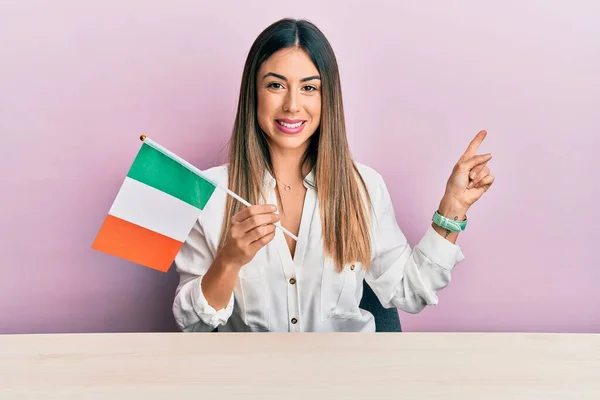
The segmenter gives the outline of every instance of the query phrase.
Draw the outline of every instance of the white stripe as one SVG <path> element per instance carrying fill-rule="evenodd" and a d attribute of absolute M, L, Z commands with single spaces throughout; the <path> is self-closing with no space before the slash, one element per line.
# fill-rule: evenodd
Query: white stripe
<path fill-rule="evenodd" d="M 109 214 L 182 242 L 186 239 L 197 218 L 201 215 L 201 210 L 166 193 L 133 179 L 126 177 L 109 212 Z"/>

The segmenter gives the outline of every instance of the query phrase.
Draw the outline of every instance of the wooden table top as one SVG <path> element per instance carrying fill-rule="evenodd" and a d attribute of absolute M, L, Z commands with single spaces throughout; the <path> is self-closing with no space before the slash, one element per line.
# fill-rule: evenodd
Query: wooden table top
<path fill-rule="evenodd" d="M 90 334 L 0 335 L 0 399 L 204 399 L 208 398 L 283 399 L 445 399 L 600 399 L 600 334 L 416 333 L 323 333 L 288 334 L 270 333 L 138 333 L 121 334 Z"/>

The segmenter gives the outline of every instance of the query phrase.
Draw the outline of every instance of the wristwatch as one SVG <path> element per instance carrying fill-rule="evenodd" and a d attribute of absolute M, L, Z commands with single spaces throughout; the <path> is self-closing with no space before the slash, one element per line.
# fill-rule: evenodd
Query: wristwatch
<path fill-rule="evenodd" d="M 444 229 L 454 232 L 461 232 L 465 230 L 467 225 L 467 217 L 462 221 L 453 220 L 443 216 L 436 210 L 434 214 L 432 219 L 433 223 L 439 226 Z"/>

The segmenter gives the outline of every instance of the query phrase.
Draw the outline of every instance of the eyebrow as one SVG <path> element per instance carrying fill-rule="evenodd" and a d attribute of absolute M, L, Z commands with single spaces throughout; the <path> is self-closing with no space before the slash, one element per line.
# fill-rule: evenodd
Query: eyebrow
<path fill-rule="evenodd" d="M 268 78 L 266 77 L 272 76 L 287 82 L 287 78 L 284 76 L 276 73 L 270 72 L 268 72 L 268 73 L 264 75 L 263 79 Z M 304 82 L 306 82 L 312 80 L 318 79 L 319 80 L 321 79 L 320 76 L 316 75 L 312 76 L 311 76 L 303 78 L 299 81 Z"/>

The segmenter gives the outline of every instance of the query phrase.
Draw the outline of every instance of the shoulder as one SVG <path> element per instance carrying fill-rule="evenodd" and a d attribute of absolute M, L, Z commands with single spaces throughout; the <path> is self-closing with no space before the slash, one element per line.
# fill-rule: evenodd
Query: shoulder
<path fill-rule="evenodd" d="M 228 178 L 228 164 L 212 167 L 202 171 L 205 176 L 215 182 L 221 185 L 227 186 Z"/>
<path fill-rule="evenodd" d="M 361 163 L 355 162 L 355 164 L 361 176 L 365 183 L 367 191 L 368 191 L 373 205 L 376 209 L 383 209 L 387 208 L 391 200 L 387 186 L 381 173 L 374 168 Z"/>
<path fill-rule="evenodd" d="M 362 178 L 367 186 L 367 188 L 370 192 L 374 191 L 378 191 L 385 187 L 385 183 L 382 176 L 376 169 L 372 167 L 359 162 L 354 162 Z"/>

